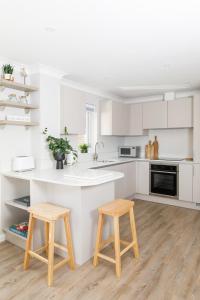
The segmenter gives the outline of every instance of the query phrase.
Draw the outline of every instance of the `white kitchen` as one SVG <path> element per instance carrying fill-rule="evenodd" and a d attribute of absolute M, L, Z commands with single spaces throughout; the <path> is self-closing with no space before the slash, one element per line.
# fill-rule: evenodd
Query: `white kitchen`
<path fill-rule="evenodd" d="M 6 24 L 2 15 L 0 62 L 0 236 L 0 300 L 53 299 L 200 299 L 199 281 L 200 271 L 199 257 L 200 201 L 200 50 L 198 27 L 200 23 L 198 14 L 199 4 L 195 1 L 182 1 L 181 7 L 177 0 L 162 4 L 158 1 L 128 1 L 126 5 L 121 1 L 107 3 L 95 1 L 66 1 L 35 3 L 18 0 L 14 3 L 3 3 L 2 11 L 11 13 L 10 23 Z"/>

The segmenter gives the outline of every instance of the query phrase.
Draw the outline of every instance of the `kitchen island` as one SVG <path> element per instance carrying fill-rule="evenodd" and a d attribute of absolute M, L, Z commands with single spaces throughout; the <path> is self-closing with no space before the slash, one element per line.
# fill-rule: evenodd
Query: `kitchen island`
<path fill-rule="evenodd" d="M 6 172 L 1 174 L 1 211 L 2 227 L 6 235 L 7 240 L 23 248 L 25 247 L 26 239 L 10 232 L 8 228 L 10 225 L 25 221 L 28 219 L 27 207 L 26 207 L 15 202 L 14 199 L 25 196 L 30 195 L 30 201 L 31 205 L 43 202 L 48 202 L 69 208 L 71 211 L 71 225 L 76 264 L 81 265 L 92 257 L 95 243 L 98 213 L 97 208 L 102 205 L 114 199 L 115 181 L 123 177 L 123 173 L 103 170 L 92 170 L 85 167 L 73 166 L 62 170 L 36 170 L 25 172 Z M 33 248 L 41 246 L 44 239 L 44 230 L 43 225 L 38 222 L 35 229 L 33 239 Z M 57 221 L 56 227 L 55 240 L 62 244 L 65 244 L 65 236 L 64 227 L 61 221 Z M 109 222 L 105 223 L 105 235 L 112 229 Z"/>

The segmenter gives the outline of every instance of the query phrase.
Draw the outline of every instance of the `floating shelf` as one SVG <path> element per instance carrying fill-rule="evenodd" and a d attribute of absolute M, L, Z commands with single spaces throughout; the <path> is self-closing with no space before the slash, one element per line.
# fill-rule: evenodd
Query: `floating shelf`
<path fill-rule="evenodd" d="M 0 125 L 10 125 L 25 126 L 36 126 L 40 124 L 37 122 L 33 122 L 17 121 L 1 120 L 0 123 Z"/>
<path fill-rule="evenodd" d="M 22 91 L 27 92 L 33 92 L 38 90 L 38 88 L 34 86 L 28 85 L 26 85 L 12 81 L 3 79 L 0 79 L 0 86 L 7 88 L 9 88 Z"/>
<path fill-rule="evenodd" d="M 11 107 L 23 109 L 37 109 L 39 108 L 30 104 L 16 103 L 18 102 L 14 103 L 16 102 L 6 101 L 0 100 L 0 107 Z"/>
<path fill-rule="evenodd" d="M 28 209 L 29 207 L 22 205 L 19 204 L 14 201 L 10 200 L 10 201 L 5 202 L 5 204 L 10 206 L 18 208 L 23 210 L 28 211 Z"/>

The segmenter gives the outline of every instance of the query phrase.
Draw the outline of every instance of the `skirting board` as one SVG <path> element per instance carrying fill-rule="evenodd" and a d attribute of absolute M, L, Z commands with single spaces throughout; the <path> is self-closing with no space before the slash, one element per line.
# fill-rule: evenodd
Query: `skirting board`
<path fill-rule="evenodd" d="M 151 195 L 135 194 L 133 198 L 140 200 L 148 201 L 157 203 L 170 205 L 175 206 L 192 209 L 196 210 L 200 210 L 200 206 L 197 206 L 196 203 L 183 201 L 182 200 L 178 200 L 169 198 L 156 196 Z"/>
<path fill-rule="evenodd" d="M 0 243 L 4 241 L 5 241 L 5 234 L 1 233 L 0 234 Z"/>

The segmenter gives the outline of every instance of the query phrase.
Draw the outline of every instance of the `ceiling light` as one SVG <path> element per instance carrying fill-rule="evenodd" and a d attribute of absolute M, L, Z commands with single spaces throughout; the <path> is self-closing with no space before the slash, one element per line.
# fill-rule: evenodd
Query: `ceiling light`
<path fill-rule="evenodd" d="M 45 31 L 51 33 L 55 31 L 56 29 L 53 27 L 45 27 Z"/>

